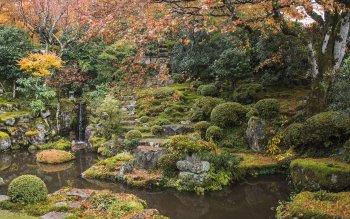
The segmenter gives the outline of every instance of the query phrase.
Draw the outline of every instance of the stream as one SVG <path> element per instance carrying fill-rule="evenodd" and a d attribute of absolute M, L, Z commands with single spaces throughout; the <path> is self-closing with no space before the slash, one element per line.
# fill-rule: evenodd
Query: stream
<path fill-rule="evenodd" d="M 63 187 L 68 186 L 79 188 L 100 189 L 107 189 L 117 192 L 124 192 L 134 194 L 147 201 L 149 208 L 154 208 L 159 209 L 160 213 L 173 219 L 211 219 L 215 218 L 220 219 L 265 219 L 274 218 L 275 213 L 273 209 L 277 206 L 279 200 L 287 200 L 291 191 L 286 180 L 284 175 L 262 176 L 255 178 L 249 179 L 244 182 L 234 184 L 220 191 L 206 193 L 203 197 L 192 193 L 185 193 L 170 189 L 155 189 L 151 190 L 143 189 L 137 189 L 118 184 L 96 181 L 88 181 L 80 177 L 81 173 L 95 163 L 98 158 L 97 154 L 80 151 L 76 155 L 77 159 L 69 163 L 57 165 L 49 165 L 37 164 L 35 160 L 35 155 L 27 151 L 13 151 L 0 154 L 0 176 L 4 179 L 6 184 L 0 187 L 0 194 L 6 194 L 7 186 L 10 181 L 18 176 L 25 174 L 32 174 L 38 176 L 44 180 L 48 188 L 49 192 L 53 192 Z"/>

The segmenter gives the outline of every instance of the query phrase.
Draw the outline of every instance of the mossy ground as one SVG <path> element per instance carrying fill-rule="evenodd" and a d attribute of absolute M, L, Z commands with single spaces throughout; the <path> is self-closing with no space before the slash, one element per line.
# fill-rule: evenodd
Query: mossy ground
<path fill-rule="evenodd" d="M 313 218 L 322 219 L 327 219 L 350 218 L 350 192 L 329 193 L 321 191 L 316 193 L 308 192 L 304 192 L 300 193 L 293 197 L 291 201 L 287 203 L 281 203 L 277 210 L 277 219 L 285 219 L 302 218 L 309 219 Z"/>
<path fill-rule="evenodd" d="M 20 213 L 14 213 L 10 211 L 6 210 L 0 210 L 0 214 L 2 219 L 35 219 L 39 217 L 37 217 L 29 216 L 28 214 Z"/>
<path fill-rule="evenodd" d="M 50 149 L 52 150 L 44 150 L 39 152 L 36 156 L 37 162 L 41 163 L 52 164 L 58 164 L 67 162 L 72 160 L 76 158 L 75 157 L 72 153 L 66 151 L 60 150 Z"/>
<path fill-rule="evenodd" d="M 14 111 L 12 112 L 7 112 L 0 114 L 0 122 L 5 122 L 9 119 L 14 119 L 12 118 L 16 119 L 22 117 L 29 117 L 31 113 L 28 111 Z"/>

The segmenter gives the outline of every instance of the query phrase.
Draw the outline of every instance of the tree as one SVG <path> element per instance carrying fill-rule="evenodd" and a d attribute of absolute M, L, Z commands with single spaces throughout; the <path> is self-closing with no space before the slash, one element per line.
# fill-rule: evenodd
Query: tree
<path fill-rule="evenodd" d="M 285 34 L 299 37 L 309 49 L 312 68 L 312 91 L 309 98 L 308 111 L 309 114 L 321 111 L 326 105 L 326 96 L 330 83 L 331 79 L 341 65 L 347 50 L 347 43 L 350 26 L 350 2 L 342 0 L 307 0 L 303 1 L 285 0 L 261 0 L 257 1 L 247 0 L 234 0 L 230 1 L 222 0 L 152 0 L 156 3 L 168 3 L 173 7 L 172 12 L 180 16 L 197 22 L 197 28 L 211 29 L 219 24 L 224 31 L 233 30 L 238 26 L 248 26 L 251 28 L 268 28 L 283 32 Z M 312 21 L 308 23 L 306 18 Z M 298 26 L 303 26 L 300 28 L 294 28 Z"/>
<path fill-rule="evenodd" d="M 61 59 L 57 55 L 53 53 L 41 54 L 32 53 L 27 56 L 28 57 L 23 57 L 22 59 L 18 61 L 18 65 L 19 65 L 21 70 L 34 76 L 44 77 L 45 76 L 54 74 L 54 71 L 57 70 L 61 69 L 63 63 Z"/>
<path fill-rule="evenodd" d="M 20 77 L 22 77 L 22 74 L 17 64 L 17 61 L 24 56 L 28 54 L 33 47 L 31 42 L 27 33 L 20 29 L 14 26 L 6 26 L 4 27 L 0 27 L 0 76 L 9 80 L 13 82 L 13 98 L 15 98 L 16 92 L 16 80 Z M 1 87 L 3 85 L 0 83 Z"/>

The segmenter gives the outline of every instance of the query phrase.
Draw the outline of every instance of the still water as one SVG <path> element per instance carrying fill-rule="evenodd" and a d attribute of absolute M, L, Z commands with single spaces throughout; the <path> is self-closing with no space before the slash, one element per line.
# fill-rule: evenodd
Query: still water
<path fill-rule="evenodd" d="M 273 209 L 278 204 L 278 200 L 287 200 L 290 193 L 290 189 L 284 176 L 266 176 L 255 178 L 236 184 L 217 192 L 207 193 L 203 196 L 198 196 L 191 193 L 183 193 L 168 189 L 162 189 L 148 190 L 131 188 L 123 185 L 104 182 L 92 181 L 88 181 L 80 177 L 81 173 L 92 165 L 99 158 L 96 154 L 84 152 L 77 153 L 77 159 L 70 163 L 58 165 L 47 165 L 37 164 L 35 160 L 35 155 L 25 151 L 15 151 L 17 152 L 0 153 L 0 175 L 5 181 L 6 185 L 0 187 L 0 194 L 6 194 L 7 187 L 10 181 L 19 175 L 28 174 L 36 175 L 44 180 L 48 188 L 49 192 L 53 192 L 63 187 L 68 186 L 79 188 L 102 189 L 107 189 L 117 192 L 124 192 L 134 194 L 147 201 L 149 208 L 155 208 L 159 210 L 161 214 L 168 216 L 173 219 L 265 219 L 274 218 L 275 213 Z"/>

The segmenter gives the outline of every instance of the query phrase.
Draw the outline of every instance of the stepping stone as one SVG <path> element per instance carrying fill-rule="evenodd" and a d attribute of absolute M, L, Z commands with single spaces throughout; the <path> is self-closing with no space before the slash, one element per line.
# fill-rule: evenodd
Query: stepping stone
<path fill-rule="evenodd" d="M 62 219 L 64 218 L 72 215 L 71 213 L 63 212 L 50 212 L 46 214 L 42 216 L 41 215 L 41 219 Z"/>
<path fill-rule="evenodd" d="M 4 195 L 0 195 L 0 201 L 3 201 L 11 199 L 9 197 L 9 196 Z"/>
<path fill-rule="evenodd" d="M 76 196 L 83 200 L 85 200 L 91 196 L 92 192 L 86 191 L 88 190 L 78 189 L 71 189 L 69 193 L 68 191 L 66 194 L 68 196 Z"/>
<path fill-rule="evenodd" d="M 62 201 L 64 202 L 59 202 L 55 203 L 55 206 L 60 207 L 64 206 L 68 206 L 70 208 L 79 209 L 81 207 L 81 203 L 77 201 Z"/>

